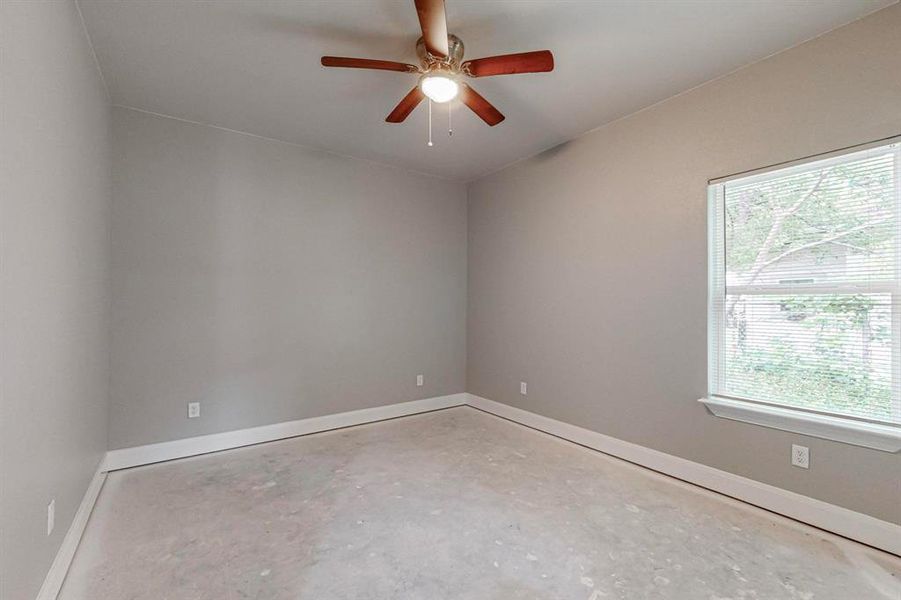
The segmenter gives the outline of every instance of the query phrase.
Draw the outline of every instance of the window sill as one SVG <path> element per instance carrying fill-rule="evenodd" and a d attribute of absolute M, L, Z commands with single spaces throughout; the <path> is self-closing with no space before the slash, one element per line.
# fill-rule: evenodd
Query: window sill
<path fill-rule="evenodd" d="M 781 407 L 769 406 L 712 396 L 699 399 L 715 416 L 732 420 L 740 421 L 777 429 L 879 450 L 894 453 L 901 450 L 901 427 L 864 422 L 833 416 L 814 414 Z"/>

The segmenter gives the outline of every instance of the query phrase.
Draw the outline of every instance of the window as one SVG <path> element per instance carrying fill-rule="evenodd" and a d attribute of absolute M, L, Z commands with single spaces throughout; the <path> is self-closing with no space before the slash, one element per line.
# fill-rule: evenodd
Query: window
<path fill-rule="evenodd" d="M 702 399 L 715 414 L 892 451 L 901 449 L 901 139 L 896 139 L 785 167 L 710 182 L 710 398 Z"/>

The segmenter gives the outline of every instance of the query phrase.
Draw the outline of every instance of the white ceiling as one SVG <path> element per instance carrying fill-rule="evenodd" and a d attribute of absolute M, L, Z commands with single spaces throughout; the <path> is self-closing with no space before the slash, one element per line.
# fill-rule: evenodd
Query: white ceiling
<path fill-rule="evenodd" d="M 415 75 L 383 71 L 321 68 L 318 58 L 325 54 L 416 62 L 414 46 L 420 31 L 412 0 L 306 1 L 135 1 L 81 0 L 80 5 L 113 103 L 405 167 L 450 178 L 469 180 L 551 147 L 601 125 L 894 3 L 890 0 L 675 0 L 657 1 L 447 0 L 448 29 L 463 39 L 467 58 L 541 49 L 553 50 L 557 68 L 551 73 L 473 79 L 473 86 L 507 116 L 506 121 L 491 129 L 463 106 L 454 109 L 454 137 L 447 138 L 447 108 L 435 105 L 435 147 L 426 148 L 427 106 L 424 102 L 402 125 L 387 124 L 383 119 L 416 82 Z"/>

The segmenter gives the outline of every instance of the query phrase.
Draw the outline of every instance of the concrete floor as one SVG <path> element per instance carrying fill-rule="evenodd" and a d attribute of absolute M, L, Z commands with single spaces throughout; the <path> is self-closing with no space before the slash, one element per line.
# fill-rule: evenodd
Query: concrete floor
<path fill-rule="evenodd" d="M 63 588 L 61 600 L 404 599 L 639 599 L 856 600 L 901 597 L 901 560 L 472 409 L 463 407 L 113 473 L 109 475 Z"/>

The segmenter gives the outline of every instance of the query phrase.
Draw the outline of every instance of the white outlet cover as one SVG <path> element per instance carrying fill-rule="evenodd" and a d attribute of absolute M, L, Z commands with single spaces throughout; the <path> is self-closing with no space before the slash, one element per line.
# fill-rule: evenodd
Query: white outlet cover
<path fill-rule="evenodd" d="M 809 469 L 809 448 L 804 446 L 793 444 L 792 449 L 791 461 L 793 466 L 795 466 L 806 469 Z"/>
<path fill-rule="evenodd" d="M 189 402 L 188 405 L 188 418 L 196 418 L 200 416 L 200 402 Z"/>
<path fill-rule="evenodd" d="M 418 374 L 416 380 L 416 385 L 420 387 L 424 385 L 424 377 L 422 374 Z"/>
<path fill-rule="evenodd" d="M 55 499 L 52 499 L 47 508 L 47 536 L 50 536 L 52 534 L 55 524 Z"/>
<path fill-rule="evenodd" d="M 525 382 L 520 382 L 520 394 L 523 395 L 527 395 L 527 383 Z"/>

